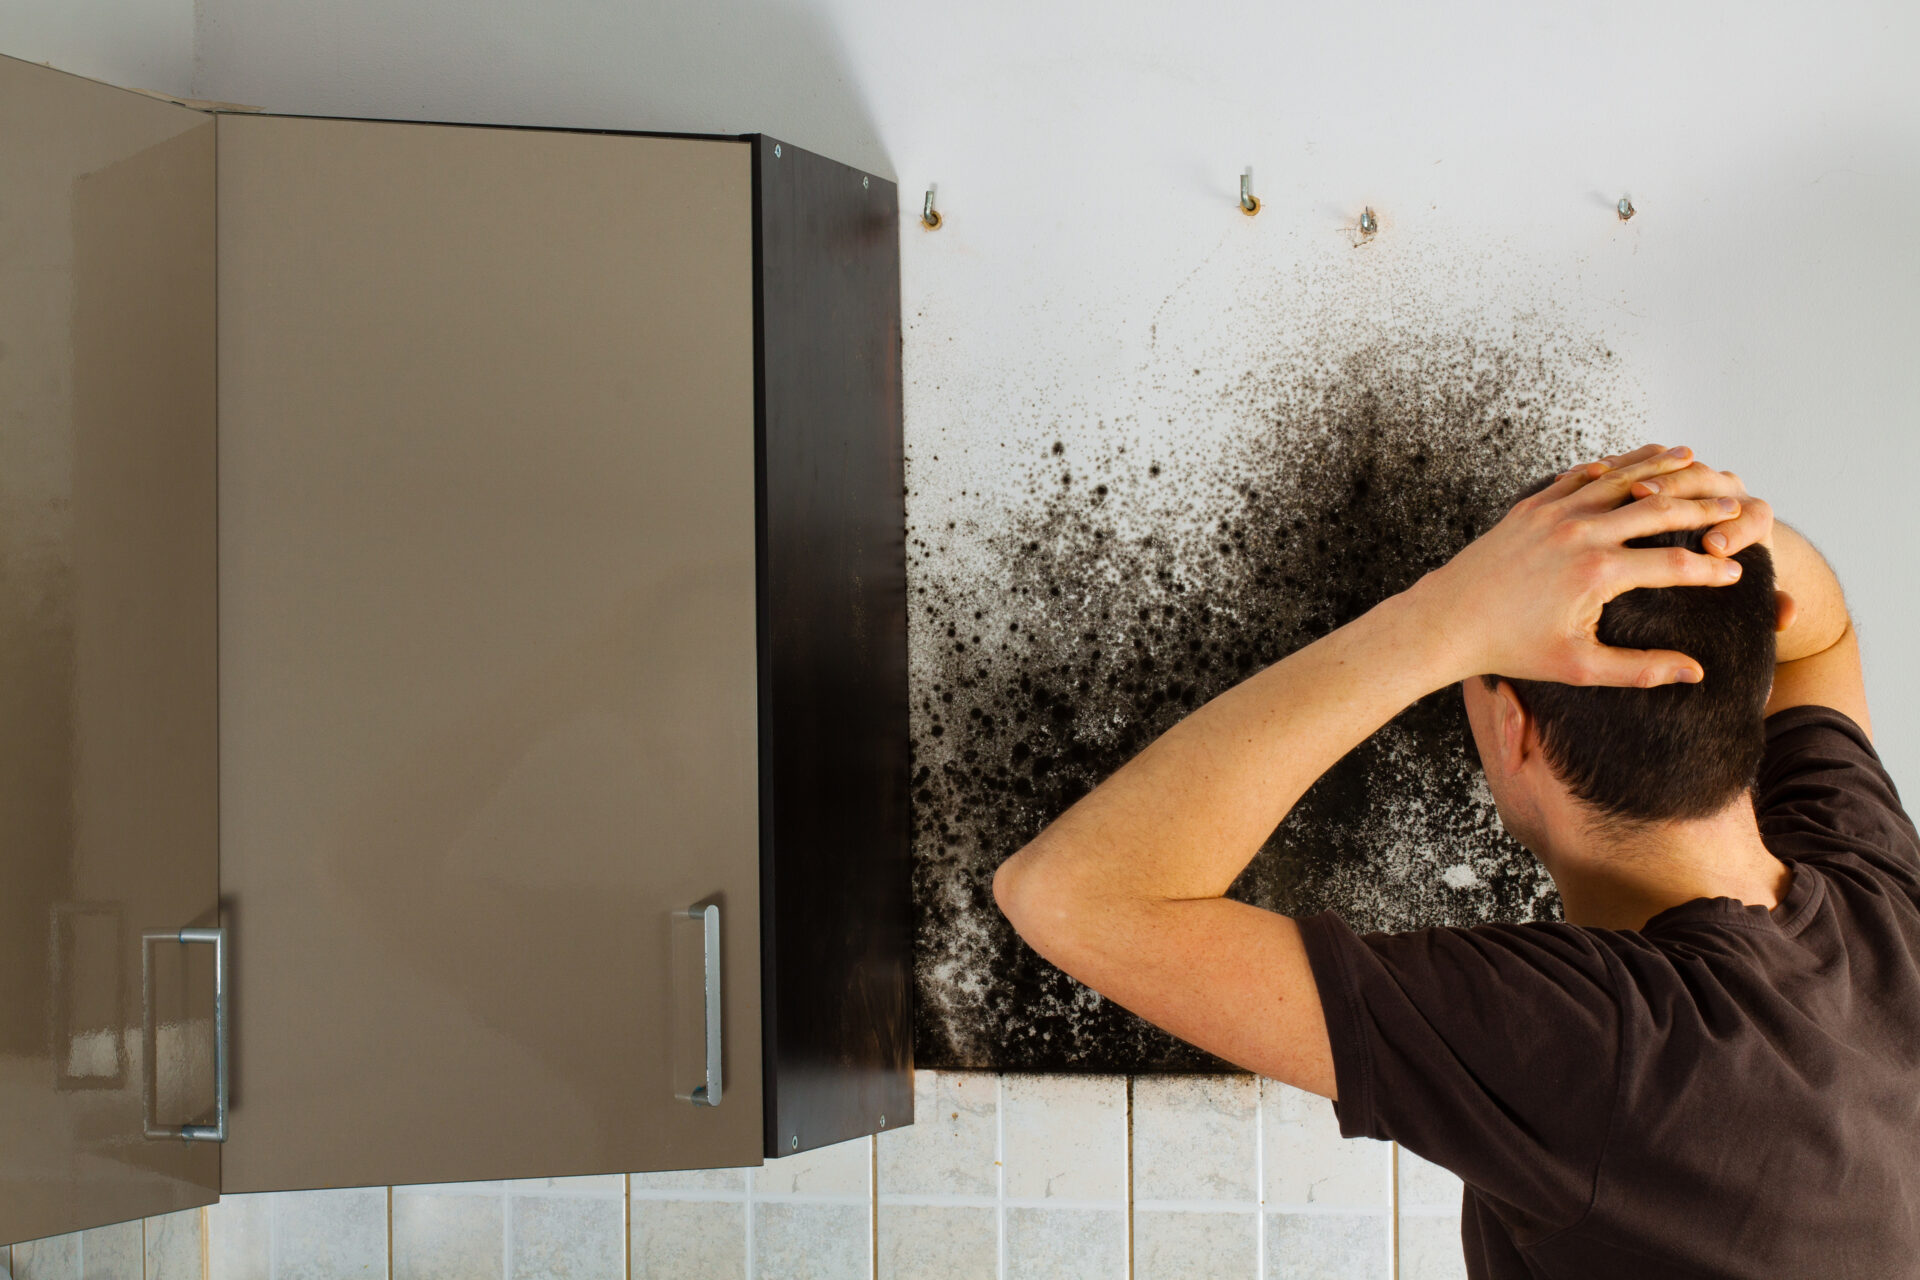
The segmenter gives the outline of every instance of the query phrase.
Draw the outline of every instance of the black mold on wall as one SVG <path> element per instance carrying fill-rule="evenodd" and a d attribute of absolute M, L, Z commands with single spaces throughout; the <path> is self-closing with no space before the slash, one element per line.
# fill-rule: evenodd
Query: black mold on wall
<path fill-rule="evenodd" d="M 1225 445 L 1182 445 L 1174 432 L 1063 433 L 1019 440 L 1027 499 L 1007 526 L 979 531 L 985 556 L 949 557 L 944 530 L 909 527 L 914 634 L 917 1062 L 935 1068 L 1136 1072 L 1218 1070 L 1223 1065 L 1074 983 L 1018 941 L 991 901 L 992 871 L 1051 820 L 1178 719 L 1240 679 L 1350 620 L 1439 565 L 1503 513 L 1506 498 L 1528 480 L 1620 446 L 1620 433 L 1594 421 L 1594 383 L 1616 376 L 1603 343 L 1516 332 L 1504 339 L 1399 334 L 1323 357 L 1288 350 L 1223 386 L 1194 385 L 1237 429 Z M 1551 917 L 1559 908 L 1545 873 L 1501 828 L 1479 772 L 1456 688 L 1420 701 L 1347 756 L 1312 788 L 1234 886 L 1235 897 L 1296 916 L 1333 908 L 1361 931 Z"/>

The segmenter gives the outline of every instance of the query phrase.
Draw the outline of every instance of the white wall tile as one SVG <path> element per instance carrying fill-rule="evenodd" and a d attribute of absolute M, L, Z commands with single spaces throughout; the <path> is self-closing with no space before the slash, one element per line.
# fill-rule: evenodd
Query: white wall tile
<path fill-rule="evenodd" d="M 1010 1200 L 1062 1199 L 1071 1201 L 1124 1203 L 1127 1195 L 1127 1127 L 1125 1078 L 1117 1076 L 1006 1076 L 1002 1082 L 1005 1176 L 1005 1193 Z"/>
<path fill-rule="evenodd" d="M 746 1206 L 744 1202 L 655 1200 L 641 1199 L 632 1204 L 632 1280 L 743 1280 L 746 1264 Z"/>
<path fill-rule="evenodd" d="M 750 1183 L 755 1197 L 799 1195 L 808 1196 L 870 1197 L 871 1193 L 873 1151 L 871 1138 L 860 1138 L 792 1156 L 767 1161 L 764 1166 L 751 1172 Z"/>
<path fill-rule="evenodd" d="M 1388 1222 L 1385 1214 L 1316 1213 L 1304 1214 L 1273 1213 L 1266 1216 L 1266 1254 L 1267 1280 L 1389 1280 L 1392 1269 L 1388 1245 Z"/>
<path fill-rule="evenodd" d="M 14 1249 L 15 1280 L 79 1280 L 81 1260 L 80 1240 L 78 1234 L 50 1237 L 16 1245 Z"/>
<path fill-rule="evenodd" d="M 80 1280 L 123 1280 L 144 1275 L 144 1257 L 141 1221 L 136 1220 L 80 1232 L 81 1257 Z"/>
<path fill-rule="evenodd" d="M 625 1269 L 625 1210 L 620 1198 L 594 1194 L 509 1194 L 508 1203 L 510 1246 L 508 1254 L 508 1280 L 621 1280 Z"/>
<path fill-rule="evenodd" d="M 202 1228 L 203 1211 L 198 1208 L 147 1219 L 146 1224 L 144 1280 L 202 1280 L 203 1263 Z"/>
<path fill-rule="evenodd" d="M 272 1208 L 278 1196 L 271 1194 L 241 1194 L 225 1196 L 207 1209 L 208 1280 L 271 1280 Z"/>
<path fill-rule="evenodd" d="M 428 1187 L 401 1187 L 394 1190 L 392 1231 L 394 1280 L 505 1280 L 506 1197 L 497 1184 L 473 1183 Z"/>
<path fill-rule="evenodd" d="M 623 1174 L 509 1180 L 504 1185 L 509 1195 L 550 1195 L 583 1196 L 618 1199 L 625 1193 L 626 1179 Z"/>
<path fill-rule="evenodd" d="M 1400 1280 L 1467 1280 L 1459 1214 L 1448 1216 L 1421 1214 L 1402 1214 L 1400 1221 Z"/>
<path fill-rule="evenodd" d="M 383 1188 L 282 1192 L 271 1197 L 272 1280 L 384 1280 L 388 1272 L 387 1239 L 387 1191 Z"/>
<path fill-rule="evenodd" d="M 736 1194 L 745 1197 L 749 1169 L 742 1167 L 731 1168 L 635 1173 L 631 1175 L 632 1191 L 640 1193 L 688 1191 Z"/>
<path fill-rule="evenodd" d="M 1269 1079 L 1262 1082 L 1266 1208 L 1270 1210 L 1294 1206 L 1345 1209 L 1385 1209 L 1390 1202 L 1390 1144 L 1368 1139 L 1341 1139 L 1330 1101 Z"/>
<path fill-rule="evenodd" d="M 755 1270 L 753 1280 L 870 1280 L 872 1241 L 871 1205 L 854 1204 L 755 1202 L 753 1219 Z"/>
<path fill-rule="evenodd" d="M 882 1204 L 878 1208 L 878 1280 L 996 1280 L 998 1269 L 998 1210 L 991 1207 Z"/>
<path fill-rule="evenodd" d="M 1133 1153 L 1132 1195 L 1135 1201 L 1227 1201 L 1245 1204 L 1256 1203 L 1260 1191 L 1256 1185 L 1259 1088 L 1257 1080 L 1247 1076 L 1162 1077 L 1137 1077 L 1133 1083 L 1132 1141 Z"/>
<path fill-rule="evenodd" d="M 1255 1212 L 1150 1211 L 1136 1207 L 1134 1214 L 1133 1275 L 1140 1280 L 1257 1280 L 1260 1215 Z"/>
<path fill-rule="evenodd" d="M 1006 1280 L 1125 1280 L 1127 1252 L 1125 1209 L 1007 1208 L 1005 1215 Z"/>
<path fill-rule="evenodd" d="M 994 1196 L 998 1186 L 996 1080 L 991 1074 L 922 1071 L 915 1072 L 915 1119 L 912 1125 L 880 1133 L 876 1139 L 880 1195 L 914 1195 Z"/>
<path fill-rule="evenodd" d="M 1453 1173 L 1416 1155 L 1404 1147 L 1400 1147 L 1398 1153 L 1399 1203 L 1402 1209 L 1451 1211 L 1457 1216 L 1462 1204 L 1463 1184 Z"/>

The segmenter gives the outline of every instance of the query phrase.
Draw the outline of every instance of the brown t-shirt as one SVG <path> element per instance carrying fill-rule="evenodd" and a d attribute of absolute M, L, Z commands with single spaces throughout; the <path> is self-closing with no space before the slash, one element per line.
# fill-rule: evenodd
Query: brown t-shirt
<path fill-rule="evenodd" d="M 1809 705 L 1772 715 L 1755 802 L 1765 844 L 1794 870 L 1790 891 L 1772 911 L 1726 898 L 1696 899 L 1662 912 L 1636 932 L 1542 923 L 1357 936 L 1331 912 L 1301 922 L 1331 1036 L 1342 1134 L 1394 1140 L 1465 1180 L 1462 1231 L 1469 1275 L 1479 1280 L 1701 1277 L 1843 1280 L 1920 1276 L 1920 839 L 1873 747 L 1849 717 Z"/>

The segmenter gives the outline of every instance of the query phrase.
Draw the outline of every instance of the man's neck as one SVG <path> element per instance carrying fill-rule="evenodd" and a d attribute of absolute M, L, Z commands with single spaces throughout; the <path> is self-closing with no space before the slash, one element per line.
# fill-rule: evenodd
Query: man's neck
<path fill-rule="evenodd" d="M 1792 881 L 1792 870 L 1768 851 L 1761 839 L 1751 806 L 1744 798 L 1708 818 L 1635 827 L 1625 832 L 1584 827 L 1559 845 L 1572 852 L 1548 860 L 1568 922 L 1611 929 L 1638 929 L 1659 912 L 1697 898 L 1729 897 L 1746 904 L 1773 908 L 1783 899 Z"/>

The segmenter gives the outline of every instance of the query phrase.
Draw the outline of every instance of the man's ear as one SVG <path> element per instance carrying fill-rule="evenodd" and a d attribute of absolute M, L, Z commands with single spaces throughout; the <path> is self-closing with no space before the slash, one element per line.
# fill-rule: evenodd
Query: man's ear
<path fill-rule="evenodd" d="M 1792 624 L 1797 617 L 1798 609 L 1797 603 L 1791 595 L 1786 592 L 1775 590 L 1776 619 L 1775 628 L 1776 633 L 1784 633 Z"/>
<path fill-rule="evenodd" d="M 1501 770 L 1505 775 L 1517 773 L 1537 745 L 1533 736 L 1534 724 L 1531 716 L 1512 684 L 1503 679 L 1498 682 L 1492 694 L 1491 709 L 1492 735 Z"/>

